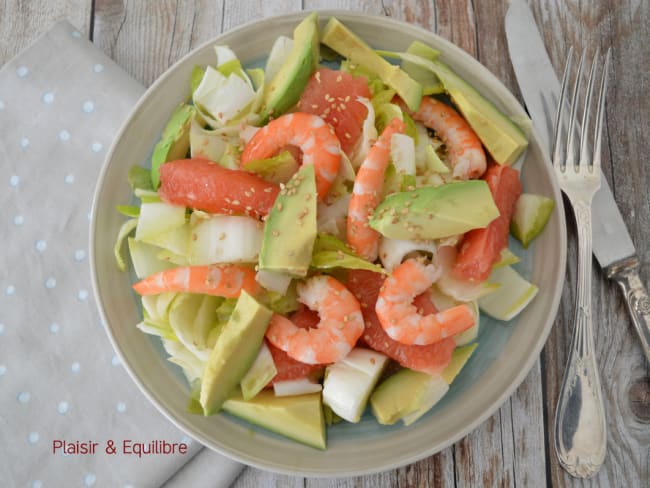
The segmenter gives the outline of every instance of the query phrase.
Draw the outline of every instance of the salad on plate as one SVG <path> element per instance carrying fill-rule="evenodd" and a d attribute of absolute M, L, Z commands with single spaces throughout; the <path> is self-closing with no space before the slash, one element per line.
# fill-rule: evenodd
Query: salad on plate
<path fill-rule="evenodd" d="M 507 247 L 510 232 L 526 247 L 542 230 L 553 209 L 553 201 L 541 195 L 523 194 L 518 170 L 513 168 L 528 144 L 525 134 L 514 122 L 440 60 L 440 52 L 415 40 L 405 52 L 375 51 L 334 17 L 320 30 L 316 12 L 297 24 L 292 38 L 280 36 L 272 46 L 264 67 L 247 69 L 229 46 L 216 45 L 214 66 L 196 66 L 190 76 L 191 97 L 177 106 L 153 151 L 150 167 L 132 166 L 128 179 L 140 204 L 117 207 L 127 217 L 114 244 L 117 265 L 126 272 L 125 246 L 135 278 L 133 288 L 141 300 L 143 317 L 137 328 L 160 339 L 170 361 L 180 367 L 191 386 L 187 409 L 203 416 L 223 411 L 310 446 L 325 450 L 327 426 L 340 422 L 358 422 L 368 409 L 379 424 L 413 424 L 441 399 L 476 347 L 481 312 L 504 322 L 514 318 L 539 291 L 512 267 L 519 259 Z"/>

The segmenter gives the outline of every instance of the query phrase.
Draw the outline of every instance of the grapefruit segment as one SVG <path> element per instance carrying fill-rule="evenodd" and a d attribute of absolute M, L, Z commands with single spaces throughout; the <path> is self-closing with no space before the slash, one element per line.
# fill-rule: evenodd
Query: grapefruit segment
<path fill-rule="evenodd" d="M 301 111 L 319 116 L 332 126 L 344 152 L 349 155 L 360 137 L 363 123 L 368 113 L 367 107 L 356 99 L 357 97 L 370 98 L 371 96 L 366 77 L 355 77 L 349 73 L 325 68 L 321 68 L 311 76 L 304 91 L 301 96 L 298 107 Z"/>
<path fill-rule="evenodd" d="M 279 186 L 273 183 L 268 182 L 253 174 L 239 170 L 228 169 L 210 161 L 199 159 L 186 159 L 169 162 L 161 166 L 160 173 L 161 183 L 158 193 L 163 201 L 175 205 L 179 205 L 216 214 L 247 214 L 258 218 L 267 215 L 279 192 Z"/>
<path fill-rule="evenodd" d="M 489 277 L 493 264 L 499 260 L 501 251 L 507 246 L 510 223 L 516 202 L 522 190 L 518 171 L 506 165 L 490 164 L 484 176 L 500 214 L 487 227 L 473 230 L 466 233 L 462 240 L 453 271 L 457 277 L 479 282 L 485 281 Z"/>

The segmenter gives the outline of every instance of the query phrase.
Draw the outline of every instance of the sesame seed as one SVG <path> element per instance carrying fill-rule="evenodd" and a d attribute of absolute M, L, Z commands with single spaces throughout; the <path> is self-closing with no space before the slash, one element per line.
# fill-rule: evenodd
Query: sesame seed
<path fill-rule="evenodd" d="M 338 82 L 342 81 L 342 75 L 338 75 L 336 79 L 336 82 Z"/>
<path fill-rule="evenodd" d="M 232 203 L 234 205 L 240 205 L 240 201 L 238 200 L 233 200 Z"/>
<path fill-rule="evenodd" d="M 273 188 L 271 187 L 267 187 L 269 188 L 264 189 L 264 192 L 269 193 L 273 191 Z"/>
<path fill-rule="evenodd" d="M 272 232 L 272 235 L 276 237 L 280 235 L 280 232 L 276 229 L 275 228 Z"/>
<path fill-rule="evenodd" d="M 318 108 L 318 104 L 312 104 L 311 107 L 312 109 L 316 109 Z"/>
<path fill-rule="evenodd" d="M 246 197 L 251 197 L 251 193 L 247 191 L 244 192 L 244 193 Z"/>
<path fill-rule="evenodd" d="M 350 139 L 351 139 L 351 135 L 347 132 L 344 134 L 345 138 Z"/>
<path fill-rule="evenodd" d="M 279 202 L 277 206 L 277 210 L 280 211 L 283 209 L 283 205 L 282 202 Z"/>

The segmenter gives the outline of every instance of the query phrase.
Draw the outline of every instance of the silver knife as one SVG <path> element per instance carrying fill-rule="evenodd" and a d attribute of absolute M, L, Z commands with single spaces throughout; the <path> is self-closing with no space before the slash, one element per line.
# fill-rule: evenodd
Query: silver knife
<path fill-rule="evenodd" d="M 512 0 L 506 16 L 505 24 L 508 46 L 516 77 L 536 133 L 542 142 L 543 149 L 550 155 L 550 142 L 553 138 L 553 127 L 560 85 L 529 7 L 523 0 Z M 639 335 L 646 357 L 650 362 L 650 297 L 638 274 L 639 263 L 634 246 L 605 177 L 601 174 L 601 187 L 596 194 L 592 202 L 593 223 L 593 253 L 608 278 L 616 281 L 621 288 L 634 325 Z"/>

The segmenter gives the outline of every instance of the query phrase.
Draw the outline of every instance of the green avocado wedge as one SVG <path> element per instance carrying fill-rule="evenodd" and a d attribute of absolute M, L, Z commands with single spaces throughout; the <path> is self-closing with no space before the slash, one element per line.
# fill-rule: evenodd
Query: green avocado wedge
<path fill-rule="evenodd" d="M 468 181 L 450 183 L 437 187 L 424 187 L 411 191 L 389 194 L 378 207 L 369 222 L 370 226 L 386 237 L 394 239 L 436 239 L 461 234 L 473 229 L 485 227 L 500 214 L 495 204 L 487 183 L 482 180 L 470 180 Z"/>
<path fill-rule="evenodd" d="M 303 277 L 307 274 L 312 258 L 312 253 L 317 234 L 317 197 L 314 165 L 303 165 L 292 177 L 281 191 L 267 217 L 259 259 L 259 270 L 265 270 L 287 274 L 294 277 Z"/>
<path fill-rule="evenodd" d="M 248 401 L 244 401 L 239 391 L 225 401 L 222 409 L 230 414 L 289 438 L 320 450 L 326 450 L 326 434 L 325 423 L 320 392 L 316 393 L 294 396 L 276 397 L 272 390 L 264 390 Z"/>
<path fill-rule="evenodd" d="M 442 82 L 447 93 L 468 122 L 492 157 L 497 163 L 509 165 L 514 164 L 526 148 L 528 144 L 528 140 L 522 130 L 493 104 L 485 98 L 475 89 L 452 71 L 448 66 L 438 60 L 432 63 L 436 68 L 435 73 Z"/>
<path fill-rule="evenodd" d="M 317 13 L 313 12 L 302 21 L 294 30 L 293 47 L 288 57 L 282 64 L 277 73 L 266 86 L 264 90 L 261 112 L 262 124 L 266 123 L 271 116 L 276 118 L 297 103 L 311 75 L 317 68 L 319 61 L 319 34 Z"/>
<path fill-rule="evenodd" d="M 194 106 L 182 104 L 175 109 L 163 131 L 160 140 L 155 146 L 152 154 L 151 163 L 151 180 L 154 191 L 157 189 L 160 183 L 160 167 L 166 162 L 185 158 L 188 152 L 190 145 L 190 141 L 189 137 L 191 121 L 196 111 Z"/>
<path fill-rule="evenodd" d="M 423 88 L 421 84 L 414 80 L 403 70 L 398 66 L 392 64 L 385 60 L 371 48 L 360 38 L 335 18 L 331 17 L 325 27 L 321 37 L 321 42 L 354 63 L 361 65 L 377 75 L 387 85 L 395 90 L 411 110 L 415 111 L 419 108 L 423 94 Z"/>
<path fill-rule="evenodd" d="M 257 356 L 259 351 L 269 322 L 272 316 L 273 312 L 259 303 L 246 292 L 242 291 L 229 320 L 223 328 L 217 340 L 206 364 L 202 377 L 200 395 L 199 399 L 204 415 L 210 415 L 219 411 L 223 404 L 247 373 Z"/>
<path fill-rule="evenodd" d="M 421 372 L 408 369 L 402 369 L 385 380 L 376 388 L 370 399 L 372 411 L 378 422 L 383 425 L 392 425 L 401 419 L 405 425 L 410 425 L 432 408 L 447 392 L 450 385 L 467 362 L 478 345 L 474 343 L 454 350 L 450 361 L 446 368 L 438 375 L 434 376 Z"/>

